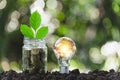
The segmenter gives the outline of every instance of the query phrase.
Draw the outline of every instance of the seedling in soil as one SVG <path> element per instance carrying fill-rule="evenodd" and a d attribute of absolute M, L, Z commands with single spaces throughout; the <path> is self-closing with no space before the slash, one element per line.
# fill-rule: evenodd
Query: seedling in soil
<path fill-rule="evenodd" d="M 44 73 L 48 70 L 46 70 L 47 56 L 47 46 L 46 48 L 44 39 L 48 32 L 48 27 L 46 26 L 40 26 L 41 22 L 41 18 L 40 14 L 36 11 L 32 13 L 30 17 L 30 28 L 28 25 L 22 24 L 21 23 L 20 30 L 21 32 L 24 36 L 25 37 L 24 40 L 23 52 L 22 59 L 23 64 L 22 66 L 24 71 L 27 70 L 32 73 Z"/>

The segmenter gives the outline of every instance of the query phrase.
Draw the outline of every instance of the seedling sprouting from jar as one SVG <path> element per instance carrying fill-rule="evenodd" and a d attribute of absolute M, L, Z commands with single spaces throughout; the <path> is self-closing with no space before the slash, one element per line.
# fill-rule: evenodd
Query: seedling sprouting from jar
<path fill-rule="evenodd" d="M 27 70 L 32 73 L 38 72 L 41 73 L 45 73 L 47 71 L 46 67 L 47 69 L 46 65 L 47 61 L 47 49 L 46 44 L 44 39 L 48 32 L 48 27 L 46 26 L 40 26 L 41 22 L 41 18 L 40 14 L 36 11 L 32 13 L 30 17 L 30 28 L 28 25 L 22 24 L 21 23 L 20 30 L 21 32 L 24 36 L 24 43 L 22 55 L 22 67 L 24 71 Z"/>
<path fill-rule="evenodd" d="M 73 56 L 75 54 L 76 48 L 74 41 L 72 39 L 65 37 L 61 37 L 63 38 L 58 39 L 55 44 L 54 46 L 54 50 L 56 57 L 57 57 L 60 70 L 60 73 L 69 73 L 69 67 L 70 63 L 69 62 L 70 60 Z"/>

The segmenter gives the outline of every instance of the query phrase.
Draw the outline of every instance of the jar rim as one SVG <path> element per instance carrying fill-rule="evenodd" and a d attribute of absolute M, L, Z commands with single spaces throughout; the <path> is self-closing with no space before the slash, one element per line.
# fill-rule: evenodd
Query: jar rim
<path fill-rule="evenodd" d="M 32 38 L 24 37 L 24 40 L 44 40 L 44 38 L 42 39 Z"/>
<path fill-rule="evenodd" d="M 45 39 L 40 39 L 30 38 L 24 37 L 23 43 L 26 44 L 37 44 L 37 45 L 41 43 L 44 44 L 46 44 Z"/>

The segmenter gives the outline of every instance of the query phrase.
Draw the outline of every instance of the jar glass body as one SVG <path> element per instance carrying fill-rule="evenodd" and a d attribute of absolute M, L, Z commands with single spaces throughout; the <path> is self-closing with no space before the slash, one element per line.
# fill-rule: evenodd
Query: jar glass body
<path fill-rule="evenodd" d="M 26 71 L 27 70 L 31 73 L 46 73 L 47 69 L 47 47 L 44 39 L 40 40 L 42 39 L 34 39 L 24 38 L 24 44 L 22 50 L 22 65 L 23 71 Z"/>

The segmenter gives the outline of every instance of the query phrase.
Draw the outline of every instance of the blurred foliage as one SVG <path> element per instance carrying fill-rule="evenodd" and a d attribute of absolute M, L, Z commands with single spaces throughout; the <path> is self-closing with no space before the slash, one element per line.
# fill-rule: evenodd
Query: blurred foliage
<path fill-rule="evenodd" d="M 101 63 L 93 62 L 91 56 L 92 52 L 96 51 L 98 51 L 94 53 L 101 55 L 100 50 L 102 45 L 108 41 L 112 41 L 112 40 L 116 41 L 120 41 L 120 15 L 120 0 L 60 0 L 58 1 L 62 3 L 62 9 L 61 11 L 57 11 L 51 10 L 51 14 L 60 21 L 60 25 L 59 26 L 52 35 L 58 38 L 64 36 L 72 38 L 75 42 L 77 47 L 77 51 L 75 56 L 74 57 L 71 61 L 72 68 L 73 67 L 83 69 L 102 69 L 105 63 L 105 59 L 102 60 Z M 11 13 L 15 10 L 19 11 L 21 15 L 18 22 L 28 24 L 28 21 L 30 13 L 29 9 L 30 5 L 33 1 L 34 0 L 7 0 L 7 4 L 5 8 L 1 10 L 0 11 L 0 43 L 1 41 L 0 48 L 0 58 L 1 60 L 6 57 L 10 62 L 15 62 L 11 64 L 13 64 L 19 63 L 17 66 L 19 66 L 20 69 L 21 60 L 22 46 L 23 45 L 22 41 L 23 37 L 19 31 L 19 28 L 12 32 L 10 32 L 10 33 L 5 30 L 6 26 L 6 25 L 9 21 Z M 57 67 L 57 61 L 51 47 L 48 50 L 48 65 L 51 66 L 49 69 L 50 70 L 54 69 L 54 67 Z M 46 3 L 47 0 L 45 0 Z"/>

